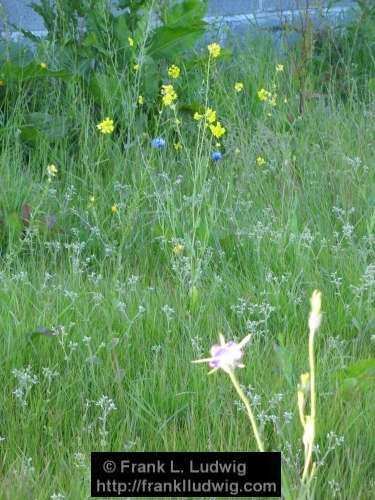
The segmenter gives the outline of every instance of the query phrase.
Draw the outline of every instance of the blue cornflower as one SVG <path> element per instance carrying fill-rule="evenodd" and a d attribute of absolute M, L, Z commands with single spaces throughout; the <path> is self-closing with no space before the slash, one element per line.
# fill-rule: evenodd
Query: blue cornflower
<path fill-rule="evenodd" d="M 161 149 L 165 147 L 166 143 L 166 141 L 161 137 L 157 137 L 151 140 L 151 146 L 157 149 Z"/>
<path fill-rule="evenodd" d="M 217 161 L 221 160 L 222 159 L 222 155 L 220 151 L 213 151 L 211 154 L 211 159 L 216 162 Z"/>

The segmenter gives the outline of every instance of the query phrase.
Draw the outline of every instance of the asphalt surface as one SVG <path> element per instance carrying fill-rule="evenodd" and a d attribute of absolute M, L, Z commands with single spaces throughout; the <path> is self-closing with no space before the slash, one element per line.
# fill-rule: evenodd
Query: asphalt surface
<path fill-rule="evenodd" d="M 263 17 L 269 13 L 272 25 L 272 15 L 280 14 L 280 10 L 297 9 L 308 0 L 209 0 L 208 16 L 234 16 L 253 13 L 258 10 L 258 17 L 261 13 Z M 0 30 L 3 30 L 7 23 L 5 19 L 10 23 L 16 26 L 33 31 L 40 31 L 44 29 L 43 23 L 40 17 L 30 8 L 29 4 L 33 1 L 36 3 L 40 0 L 0 0 Z M 350 5 L 354 0 L 340 0 L 339 5 Z M 322 2 L 326 3 L 330 0 L 309 0 L 310 4 Z M 9 26 L 9 31 L 16 31 L 13 27 Z"/>
<path fill-rule="evenodd" d="M 43 30 L 43 25 L 42 21 L 38 15 L 27 5 L 31 3 L 31 0 L 0 0 L 0 6 L 2 6 L 2 11 L 0 14 L 0 22 L 1 26 L 4 26 L 4 17 L 3 13 L 4 11 L 8 22 L 29 30 Z M 14 31 L 11 27 L 9 31 Z M 36 2 L 37 4 L 37 0 L 32 0 Z"/>
<path fill-rule="evenodd" d="M 8 22 L 29 30 L 43 30 L 43 24 L 40 18 L 28 5 L 33 1 L 37 3 L 37 0 L 0 0 L 0 4 L 7 16 Z M 209 0 L 208 15 L 213 16 L 246 14 L 252 12 L 258 8 L 260 0 Z M 292 0 L 262 0 L 264 5 L 268 3 L 271 4 L 275 2 L 289 2 Z M 1 23 L 3 16 L 0 14 L 0 25 L 4 25 L 4 22 Z"/>

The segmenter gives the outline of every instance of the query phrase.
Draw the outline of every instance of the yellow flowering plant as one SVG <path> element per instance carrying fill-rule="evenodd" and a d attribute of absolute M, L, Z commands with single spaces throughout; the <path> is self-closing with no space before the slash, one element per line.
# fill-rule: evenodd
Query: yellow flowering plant
<path fill-rule="evenodd" d="M 261 156 L 258 156 L 256 159 L 256 164 L 259 166 L 264 166 L 266 164 L 266 160 Z"/>
<path fill-rule="evenodd" d="M 207 108 L 205 115 L 208 122 L 208 123 L 212 124 L 213 123 L 217 120 L 217 112 L 210 108 Z"/>
<path fill-rule="evenodd" d="M 194 120 L 199 121 L 204 119 L 210 124 L 214 123 L 217 119 L 217 112 L 214 110 L 208 107 L 205 112 L 204 114 L 197 112 L 194 113 L 193 118 Z"/>
<path fill-rule="evenodd" d="M 51 182 L 53 178 L 57 176 L 58 172 L 58 168 L 53 164 L 49 164 L 47 167 L 47 171 L 48 181 Z"/>
<path fill-rule="evenodd" d="M 34 77 L 49 74 L 54 78 L 66 79 L 75 76 L 75 71 L 68 69 L 54 71 L 61 66 L 59 59 L 66 50 L 66 40 L 70 40 L 75 59 L 75 64 L 79 67 L 85 82 L 90 82 L 87 89 L 95 101 L 101 101 L 111 98 L 111 107 L 113 115 L 120 116 L 123 110 L 123 86 L 118 82 L 129 81 L 131 86 L 137 89 L 133 97 L 133 102 L 137 100 L 137 93 L 142 93 L 149 108 L 159 105 L 160 79 L 166 77 L 172 82 L 180 78 L 187 63 L 193 61 L 192 50 L 205 33 L 206 25 L 206 2 L 199 0 L 185 0 L 177 2 L 153 2 L 153 6 L 144 0 L 131 1 L 123 0 L 118 2 L 118 10 L 113 11 L 113 2 L 107 1 L 98 2 L 91 1 L 61 1 L 58 8 L 50 12 L 47 7 L 39 6 L 39 15 L 43 16 L 43 11 L 49 12 L 45 21 L 46 39 L 39 41 L 29 34 L 35 44 L 44 46 L 45 40 L 52 41 L 56 49 L 51 72 L 49 58 L 40 55 L 34 63 L 38 69 Z M 163 96 L 163 106 L 171 107 L 176 98 L 172 91 Z M 155 9 L 159 3 L 163 3 L 163 15 L 158 18 L 158 23 L 154 22 Z M 213 44 L 210 48 L 211 57 L 218 57 L 221 49 L 219 44 Z M 89 32 L 90 44 L 88 37 L 82 34 L 81 26 L 90 26 Z M 104 134 L 111 134 L 111 129 L 105 126 L 97 130 Z M 64 20 L 64 30 L 55 28 Z M 34 52 L 38 54 L 47 54 L 43 49 Z M 99 10 L 91 8 L 97 4 L 101 4 Z M 163 66 L 165 61 L 171 62 L 167 67 Z M 146 116 L 152 121 L 152 113 Z M 178 29 L 176 29 L 176 19 L 178 19 Z M 95 64 L 87 63 L 95 60 Z M 6 78 L 1 75 L 1 80 Z"/>
<path fill-rule="evenodd" d="M 244 84 L 241 82 L 236 82 L 234 86 L 235 91 L 238 93 L 242 92 L 244 89 Z"/>
<path fill-rule="evenodd" d="M 168 69 L 168 76 L 173 79 L 175 79 L 179 78 L 181 72 L 179 67 L 175 65 L 171 65 Z"/>
<path fill-rule="evenodd" d="M 221 46 L 217 43 L 216 42 L 208 45 L 207 47 L 210 57 L 214 58 L 218 58 L 220 56 L 221 50 Z"/>
<path fill-rule="evenodd" d="M 176 243 L 174 247 L 173 248 L 173 253 L 177 256 L 179 256 L 183 254 L 185 247 L 180 243 Z"/>
<path fill-rule="evenodd" d="M 265 102 L 269 104 L 274 107 L 277 105 L 277 94 L 269 91 L 263 88 L 257 92 L 257 96 L 258 98 L 261 102 Z"/>
<path fill-rule="evenodd" d="M 112 118 L 106 117 L 106 118 L 99 123 L 98 123 L 96 127 L 102 134 L 111 134 L 114 130 L 114 122 Z"/>
<path fill-rule="evenodd" d="M 166 85 L 162 85 L 161 91 L 162 99 L 163 106 L 167 107 L 171 107 L 174 105 L 174 101 L 177 100 L 177 94 L 174 89 L 173 85 L 169 84 L 164 84 Z"/>
<path fill-rule="evenodd" d="M 262 88 L 257 93 L 258 99 L 263 102 L 268 101 L 271 97 L 272 96 L 271 92 L 267 91 L 266 89 Z"/>
<path fill-rule="evenodd" d="M 219 121 L 215 123 L 217 124 L 211 124 L 209 127 L 213 136 L 217 139 L 219 139 L 225 134 L 226 130 L 221 124 Z"/>

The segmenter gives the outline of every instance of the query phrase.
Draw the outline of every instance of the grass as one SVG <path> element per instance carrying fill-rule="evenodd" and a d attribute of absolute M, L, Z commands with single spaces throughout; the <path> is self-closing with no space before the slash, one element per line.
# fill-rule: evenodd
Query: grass
<path fill-rule="evenodd" d="M 353 81 L 347 100 L 337 99 L 333 87 L 308 101 L 303 116 L 298 115 L 298 98 L 292 56 L 279 57 L 268 45 L 256 44 L 230 60 L 211 60 L 210 88 L 200 85 L 207 75 L 196 68 L 183 73 L 179 101 L 205 103 L 205 95 L 227 130 L 222 145 L 223 159 L 215 164 L 209 159 L 213 147 L 208 135 L 189 112 L 175 111 L 181 122 L 177 127 L 174 112 L 166 109 L 150 127 L 135 120 L 142 111 L 131 112 L 137 99 L 137 90 L 123 86 L 124 115 L 110 136 L 101 135 L 95 125 L 112 111 L 110 100 L 100 110 L 88 99 L 80 83 L 40 83 L 38 87 L 23 86 L 8 97 L 7 121 L 2 130 L 0 158 L 0 195 L 2 247 L 0 279 L 1 384 L 0 399 L 0 498 L 11 499 L 86 498 L 89 494 L 89 464 L 91 450 L 178 451 L 255 451 L 256 445 L 243 406 L 223 372 L 207 377 L 206 367 L 191 365 L 192 360 L 206 356 L 221 331 L 227 339 L 253 334 L 244 359 L 245 368 L 237 373 L 252 402 L 268 450 L 282 450 L 285 474 L 297 499 L 303 465 L 302 431 L 298 416 L 297 389 L 300 374 L 308 370 L 308 326 L 309 298 L 315 287 L 322 291 L 323 322 L 316 339 L 317 415 L 317 448 L 314 455 L 318 468 L 310 498 L 371 498 L 374 485 L 374 394 L 371 388 L 344 390 L 337 372 L 374 354 L 374 225 L 375 95 L 358 98 Z M 29 110 L 67 115 L 71 126 L 69 137 L 53 143 L 40 136 L 32 147 L 22 141 L 18 132 Z M 10 222 L 26 203 L 31 209 L 31 220 L 22 233 Z M 274 83 L 279 98 L 276 108 L 258 101 L 255 94 L 261 87 L 272 91 Z M 164 136 L 168 147 L 159 151 L 149 147 L 153 136 Z M 59 174 L 48 182 L 47 167 L 55 163 Z M 235 93 L 234 82 L 244 81 L 244 93 Z M 284 72 L 275 73 L 275 63 L 284 63 Z M 172 146 L 178 140 L 184 145 L 180 152 Z M 257 166 L 259 155 L 267 163 Z"/>

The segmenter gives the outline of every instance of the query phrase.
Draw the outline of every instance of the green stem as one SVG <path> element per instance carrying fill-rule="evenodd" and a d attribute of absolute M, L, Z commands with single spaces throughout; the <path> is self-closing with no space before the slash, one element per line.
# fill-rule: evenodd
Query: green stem
<path fill-rule="evenodd" d="M 251 424 L 253 431 L 257 444 L 259 451 L 264 452 L 264 446 L 260 436 L 255 418 L 253 413 L 248 399 L 241 388 L 239 383 L 234 373 L 231 369 L 228 373 L 233 384 L 237 392 L 244 404 L 246 408 Z"/>

